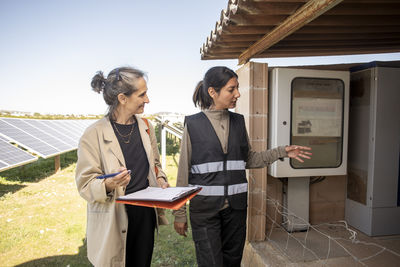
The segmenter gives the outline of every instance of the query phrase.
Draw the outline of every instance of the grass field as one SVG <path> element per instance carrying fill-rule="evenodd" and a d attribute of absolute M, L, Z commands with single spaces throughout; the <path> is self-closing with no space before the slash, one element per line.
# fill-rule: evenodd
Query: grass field
<path fill-rule="evenodd" d="M 86 202 L 79 196 L 75 185 L 74 176 L 76 156 L 76 152 L 70 152 L 61 157 L 62 170 L 58 173 L 51 175 L 54 169 L 54 163 L 52 159 L 43 160 L 21 167 L 0 173 L 0 266 L 91 266 L 86 257 L 86 247 L 84 242 L 86 222 Z M 195 259 L 194 246 L 190 235 L 185 238 L 176 234 L 173 228 L 171 211 L 167 210 L 167 214 L 170 224 L 166 226 L 161 226 L 156 238 L 155 246 L 153 255 L 152 266 L 195 266 Z M 168 156 L 166 169 L 171 186 L 175 186 L 176 178 L 176 164 L 172 157 Z"/>

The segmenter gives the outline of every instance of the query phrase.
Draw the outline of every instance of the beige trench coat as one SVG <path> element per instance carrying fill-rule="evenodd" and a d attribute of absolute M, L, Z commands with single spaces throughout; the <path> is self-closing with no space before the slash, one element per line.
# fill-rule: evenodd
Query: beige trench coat
<path fill-rule="evenodd" d="M 118 141 L 108 117 L 105 117 L 87 128 L 80 140 L 78 150 L 78 159 L 76 169 L 76 182 L 79 193 L 87 202 L 87 227 L 86 232 L 88 257 L 91 263 L 95 266 L 125 266 L 125 252 L 128 223 L 127 215 L 123 204 L 116 203 L 115 199 L 120 196 L 125 194 L 125 188 L 119 187 L 107 194 L 103 179 L 96 179 L 97 176 L 105 174 L 117 172 L 119 167 L 126 166 L 122 151 Z M 158 167 L 158 177 L 167 177 L 161 167 L 156 139 L 153 127 L 149 123 L 150 135 L 146 132 L 148 128 L 145 122 L 138 116 L 136 116 L 143 145 L 146 152 L 150 167 L 148 178 L 150 186 L 157 186 L 154 166 Z M 156 210 L 158 219 L 158 224 L 164 224 L 168 223 L 161 210 Z"/>

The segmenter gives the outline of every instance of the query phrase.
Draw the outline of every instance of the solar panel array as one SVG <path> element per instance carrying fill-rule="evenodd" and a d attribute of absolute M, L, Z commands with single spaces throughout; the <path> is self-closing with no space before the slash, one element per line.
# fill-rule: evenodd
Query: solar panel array
<path fill-rule="evenodd" d="M 77 149 L 79 139 L 82 135 L 84 130 L 96 120 L 44 120 L 30 119 L 8 118 L 0 118 L 0 171 L 25 164 L 38 159 L 35 155 L 45 158 L 48 158 L 68 152 Z M 15 144 L 22 148 L 26 149 L 29 153 L 12 144 Z"/>
<path fill-rule="evenodd" d="M 4 170 L 22 165 L 32 162 L 37 160 L 38 158 L 23 150 L 18 148 L 15 146 L 9 143 L 7 139 L 1 136 L 0 137 L 0 170 Z"/>

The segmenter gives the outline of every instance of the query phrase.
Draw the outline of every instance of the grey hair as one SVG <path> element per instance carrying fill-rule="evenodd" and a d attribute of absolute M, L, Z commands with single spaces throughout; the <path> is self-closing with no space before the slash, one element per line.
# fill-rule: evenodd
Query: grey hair
<path fill-rule="evenodd" d="M 92 79 L 91 84 L 92 90 L 98 93 L 103 93 L 103 97 L 105 102 L 108 106 L 108 111 L 106 115 L 110 117 L 110 119 L 116 119 L 112 117 L 119 103 L 118 99 L 118 95 L 122 93 L 127 96 L 129 96 L 133 93 L 139 89 L 136 86 L 138 78 L 147 78 L 144 72 L 138 69 L 133 68 L 129 67 L 122 67 L 114 69 L 108 74 L 107 78 L 104 77 L 103 72 L 99 71 Z"/>

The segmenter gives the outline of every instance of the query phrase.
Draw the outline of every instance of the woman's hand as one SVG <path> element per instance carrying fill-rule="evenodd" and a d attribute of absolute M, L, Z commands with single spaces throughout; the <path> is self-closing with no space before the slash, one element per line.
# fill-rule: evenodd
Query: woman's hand
<path fill-rule="evenodd" d="M 164 189 L 171 186 L 168 184 L 170 183 L 166 182 L 166 180 L 162 177 L 158 177 L 157 179 L 157 183 L 159 186 L 160 187 Z"/>
<path fill-rule="evenodd" d="M 174 222 L 174 226 L 175 230 L 178 234 L 186 237 L 187 236 L 186 234 L 188 227 L 186 222 Z"/>
<path fill-rule="evenodd" d="M 299 162 L 303 162 L 305 161 L 300 158 L 312 159 L 311 158 L 310 156 L 313 154 L 304 150 L 311 150 L 311 148 L 310 147 L 294 145 L 290 145 L 292 146 L 286 146 L 285 149 L 288 154 L 289 159 L 290 158 L 293 158 L 299 161 Z"/>
<path fill-rule="evenodd" d="M 112 191 L 117 187 L 119 186 L 126 187 L 129 183 L 131 178 L 130 171 L 123 167 L 122 167 L 117 171 L 121 172 L 119 174 L 113 177 L 107 178 L 104 181 L 106 188 L 107 193 L 111 192 Z"/>

